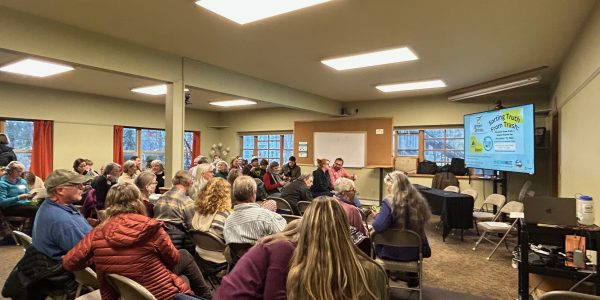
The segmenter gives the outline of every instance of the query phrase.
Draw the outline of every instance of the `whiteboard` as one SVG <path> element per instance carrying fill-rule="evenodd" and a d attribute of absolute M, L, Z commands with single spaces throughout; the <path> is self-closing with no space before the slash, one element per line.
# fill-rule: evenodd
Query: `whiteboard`
<path fill-rule="evenodd" d="M 332 164 L 336 158 L 342 158 L 344 161 L 344 167 L 350 167 L 361 168 L 365 166 L 366 154 L 366 132 L 314 132 L 314 158 L 315 166 L 317 159 L 328 158 Z"/>

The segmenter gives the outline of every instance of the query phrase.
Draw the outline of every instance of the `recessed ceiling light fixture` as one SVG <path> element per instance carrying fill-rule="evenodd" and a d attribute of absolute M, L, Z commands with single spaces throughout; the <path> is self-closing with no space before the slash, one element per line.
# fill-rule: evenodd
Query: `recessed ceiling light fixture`
<path fill-rule="evenodd" d="M 337 58 L 322 60 L 321 62 L 326 65 L 337 70 L 345 70 L 368 67 L 389 64 L 408 61 L 416 60 L 419 58 L 407 47 L 402 47 L 400 48 L 390 49 L 348 56 Z"/>
<path fill-rule="evenodd" d="M 145 94 L 157 96 L 155 95 L 166 95 L 167 91 L 167 86 L 166 84 L 162 84 L 160 85 L 149 86 L 136 88 L 131 89 L 132 93 L 133 92 Z M 190 90 L 186 88 L 185 87 L 184 91 L 187 92 Z"/>
<path fill-rule="evenodd" d="M 196 4 L 215 13 L 235 22 L 241 25 L 278 15 L 327 2 L 332 0 L 197 0 Z"/>
<path fill-rule="evenodd" d="M 48 62 L 36 59 L 27 58 L 14 63 L 9 64 L 2 67 L 0 67 L 0 71 L 24 75 L 30 76 L 41 77 L 45 77 L 58 74 L 69 71 L 73 70 L 74 68 L 70 66 Z"/>
<path fill-rule="evenodd" d="M 253 105 L 258 104 L 254 101 L 252 101 L 244 99 L 238 99 L 236 100 L 217 101 L 209 102 L 210 105 L 225 107 L 242 106 L 250 105 Z"/>
<path fill-rule="evenodd" d="M 375 87 L 379 90 L 383 92 L 394 92 L 416 90 L 438 88 L 447 87 L 443 80 L 436 79 L 438 80 L 419 81 L 413 82 L 398 83 L 392 84 L 378 85 Z"/>

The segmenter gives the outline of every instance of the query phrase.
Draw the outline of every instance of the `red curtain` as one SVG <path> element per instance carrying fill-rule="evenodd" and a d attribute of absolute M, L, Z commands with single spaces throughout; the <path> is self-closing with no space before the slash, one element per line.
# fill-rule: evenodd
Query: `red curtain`
<path fill-rule="evenodd" d="M 44 180 L 53 170 L 53 121 L 43 120 L 35 120 L 33 123 L 34 127 L 33 134 L 33 140 L 30 170 L 32 172 Z"/>
<path fill-rule="evenodd" d="M 191 158 L 192 156 L 192 161 L 198 156 L 200 155 L 200 131 L 193 131 L 193 136 L 192 153 Z"/>
<path fill-rule="evenodd" d="M 124 162 L 123 141 L 123 126 L 114 125 L 113 144 L 113 161 L 118 164 L 122 166 Z"/>

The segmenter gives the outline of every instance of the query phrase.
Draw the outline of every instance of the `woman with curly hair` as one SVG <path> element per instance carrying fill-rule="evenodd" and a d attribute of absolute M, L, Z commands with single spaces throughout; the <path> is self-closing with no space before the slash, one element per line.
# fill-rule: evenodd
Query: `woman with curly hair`
<path fill-rule="evenodd" d="M 423 257 L 431 257 L 431 250 L 424 230 L 426 223 L 430 220 L 431 212 L 428 203 L 420 193 L 413 186 L 406 175 L 402 172 L 396 171 L 387 175 L 385 179 L 388 195 L 382 202 L 380 211 L 375 217 L 373 224 L 373 229 L 377 232 L 383 232 L 389 228 L 408 229 L 421 234 L 422 244 Z M 376 245 L 376 250 L 377 256 L 386 259 L 400 261 L 414 261 L 419 259 L 418 247 L 397 247 L 380 245 Z M 418 286 L 418 277 L 414 274 L 408 273 L 408 283 L 409 287 Z M 398 275 L 392 273 L 393 277 Z"/>
<path fill-rule="evenodd" d="M 191 224 L 193 229 L 204 232 L 208 232 L 213 234 L 224 240 L 223 230 L 226 220 L 230 213 L 231 207 L 231 186 L 224 178 L 214 177 L 209 180 L 203 188 L 199 191 L 195 200 L 195 213 Z M 211 264 L 219 265 L 227 262 L 222 252 L 207 251 L 196 247 L 196 251 L 201 258 Z"/>

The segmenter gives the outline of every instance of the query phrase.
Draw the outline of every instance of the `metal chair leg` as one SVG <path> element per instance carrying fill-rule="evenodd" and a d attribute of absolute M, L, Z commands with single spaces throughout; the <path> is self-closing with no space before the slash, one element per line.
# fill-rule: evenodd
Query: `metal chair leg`
<path fill-rule="evenodd" d="M 480 237 L 476 243 L 474 248 L 473 249 L 474 252 L 476 250 L 478 246 L 485 237 L 485 236 L 487 233 L 487 231 L 484 231 L 480 236 Z"/>
<path fill-rule="evenodd" d="M 487 260 L 491 260 L 490 259 L 493 255 L 501 243 L 504 242 L 509 233 L 512 228 L 511 226 L 511 229 L 507 230 L 507 231 L 502 237 L 500 241 L 498 242 L 493 250 L 487 258 Z"/>

